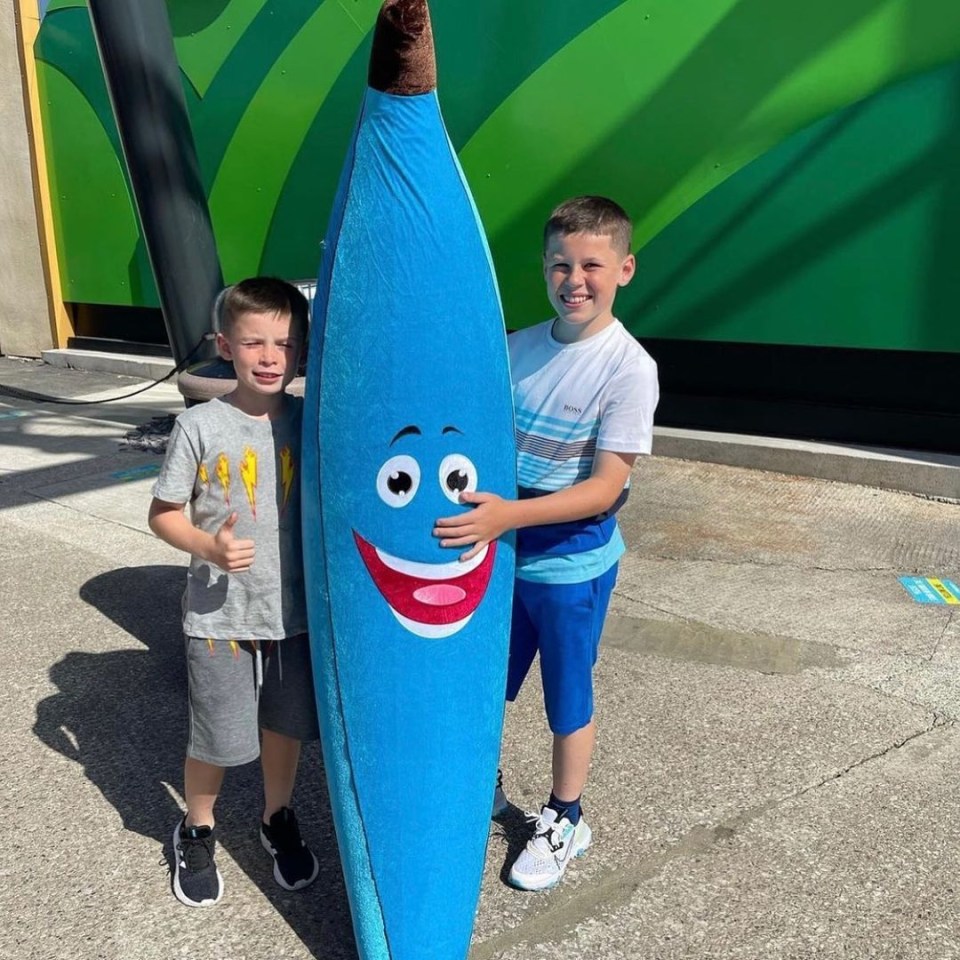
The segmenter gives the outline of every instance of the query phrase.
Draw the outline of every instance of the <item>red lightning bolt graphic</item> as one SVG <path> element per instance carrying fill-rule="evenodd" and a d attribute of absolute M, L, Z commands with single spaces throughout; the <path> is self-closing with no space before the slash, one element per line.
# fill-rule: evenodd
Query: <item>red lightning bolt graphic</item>
<path fill-rule="evenodd" d="M 226 455 L 222 453 L 218 456 L 216 463 L 215 473 L 224 493 L 224 497 L 227 505 L 230 506 L 230 472 L 229 461 Z"/>
<path fill-rule="evenodd" d="M 281 506 L 281 515 L 284 513 L 289 499 L 293 484 L 295 470 L 292 453 L 289 446 L 284 446 L 280 452 L 280 460 L 281 482 L 283 492 L 283 496 Z"/>

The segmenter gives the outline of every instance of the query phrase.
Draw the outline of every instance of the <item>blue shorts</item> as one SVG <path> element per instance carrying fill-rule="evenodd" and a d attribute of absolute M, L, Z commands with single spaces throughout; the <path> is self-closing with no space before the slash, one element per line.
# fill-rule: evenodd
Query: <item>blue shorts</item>
<path fill-rule="evenodd" d="M 571 584 L 551 584 L 519 580 L 515 581 L 506 700 L 514 701 L 539 650 L 544 700 L 549 727 L 554 734 L 563 735 L 575 732 L 589 723 L 593 715 L 592 671 L 597 659 L 600 639 L 609 601 L 618 572 L 618 563 L 593 580 Z"/>

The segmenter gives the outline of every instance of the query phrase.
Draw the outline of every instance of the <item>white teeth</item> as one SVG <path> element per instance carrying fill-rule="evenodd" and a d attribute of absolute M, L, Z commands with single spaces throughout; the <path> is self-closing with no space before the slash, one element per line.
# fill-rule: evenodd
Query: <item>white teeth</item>
<path fill-rule="evenodd" d="M 472 617 L 472 613 L 457 622 L 446 624 L 433 624 L 419 623 L 401 615 L 394 609 L 390 607 L 392 613 L 403 627 L 414 634 L 427 639 L 441 639 L 451 635 L 464 627 Z"/>
<path fill-rule="evenodd" d="M 462 576 L 470 572 L 480 565 L 486 557 L 489 548 L 487 545 L 477 556 L 466 562 L 461 563 L 457 560 L 445 563 L 424 563 L 407 560 L 393 556 L 376 547 L 377 556 L 389 568 L 413 577 L 431 580 L 445 580 Z"/>

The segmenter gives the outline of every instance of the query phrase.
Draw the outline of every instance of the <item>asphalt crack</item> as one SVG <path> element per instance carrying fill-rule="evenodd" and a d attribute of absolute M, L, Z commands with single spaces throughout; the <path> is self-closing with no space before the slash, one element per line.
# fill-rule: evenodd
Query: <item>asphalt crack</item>
<path fill-rule="evenodd" d="M 948 617 L 930 655 L 924 659 L 929 663 L 936 657 L 942 642 L 954 620 L 955 614 L 955 610 L 950 610 Z"/>
<path fill-rule="evenodd" d="M 893 752 L 942 727 L 955 726 L 954 722 L 938 712 L 934 711 L 931 722 L 924 728 L 896 741 L 884 748 L 862 758 L 837 771 L 818 782 L 792 794 L 787 799 L 799 798 L 811 792 L 841 779 L 857 769 L 881 759 Z"/>

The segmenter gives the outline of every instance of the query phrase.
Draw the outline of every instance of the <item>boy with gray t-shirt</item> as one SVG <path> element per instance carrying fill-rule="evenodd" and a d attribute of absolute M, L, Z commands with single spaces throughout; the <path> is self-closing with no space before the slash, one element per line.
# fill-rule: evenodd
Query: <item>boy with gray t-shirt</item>
<path fill-rule="evenodd" d="M 296 372 L 307 325 L 307 302 L 294 286 L 271 278 L 254 278 L 231 287 L 220 297 L 218 351 L 234 364 L 238 384 L 230 394 L 189 409 L 178 417 L 153 494 L 149 522 L 156 535 L 191 555 L 182 609 L 187 661 L 189 728 L 184 777 L 186 813 L 173 829 L 175 896 L 187 906 L 208 906 L 219 902 L 224 886 L 215 862 L 214 806 L 226 768 L 261 758 L 264 782 L 264 805 L 260 825 L 260 841 L 274 859 L 274 878 L 290 891 L 311 884 L 318 872 L 317 860 L 301 838 L 291 802 L 301 742 L 319 739 L 310 662 L 301 550 L 299 467 L 302 401 L 284 391 Z"/>

